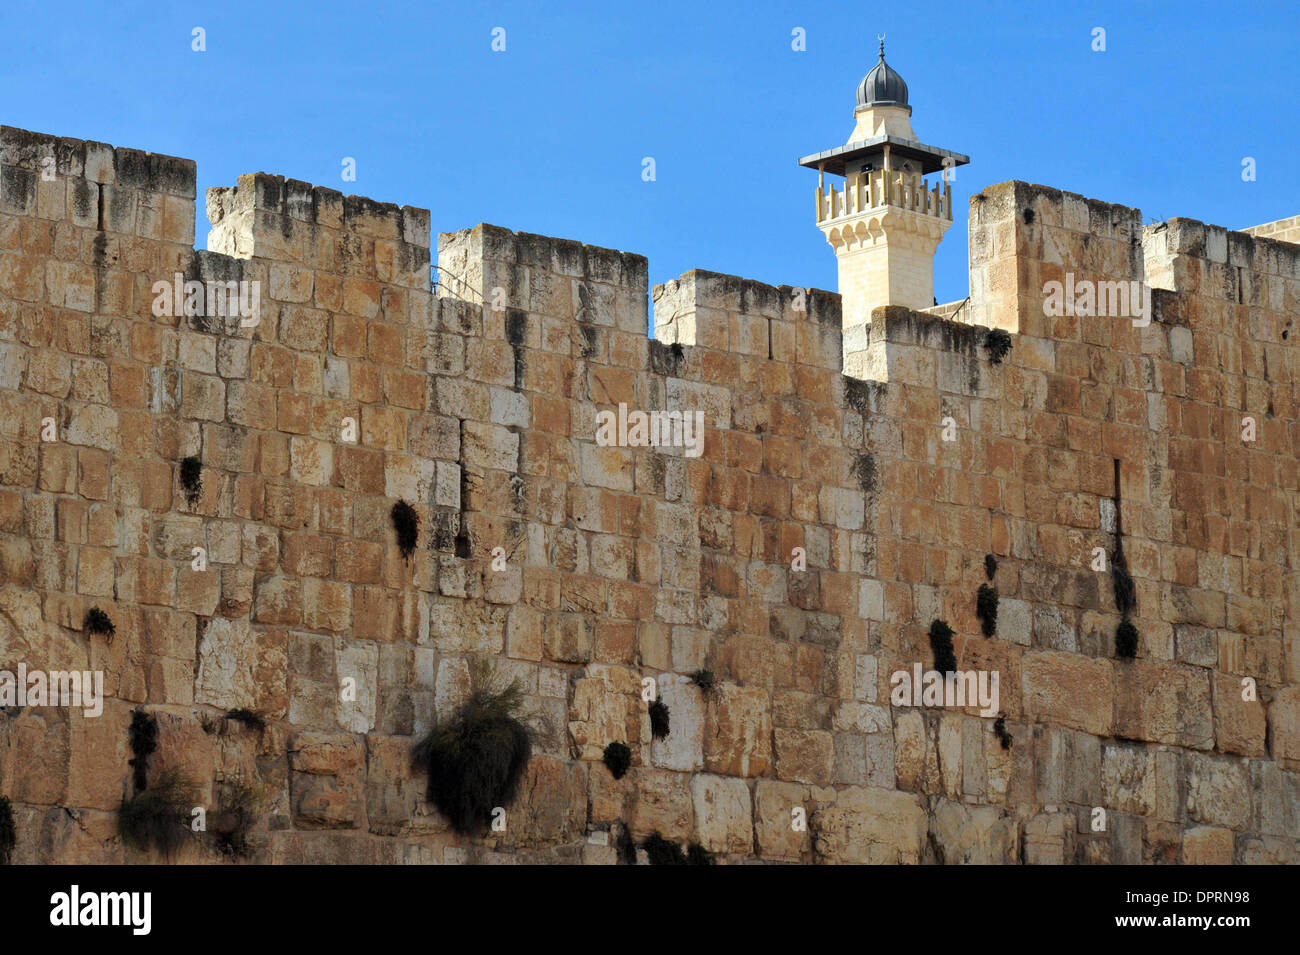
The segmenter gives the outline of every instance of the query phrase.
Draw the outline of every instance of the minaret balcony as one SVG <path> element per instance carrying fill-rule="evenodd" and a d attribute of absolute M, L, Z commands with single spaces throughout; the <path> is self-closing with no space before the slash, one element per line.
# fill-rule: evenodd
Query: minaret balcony
<path fill-rule="evenodd" d="M 880 169 L 847 174 L 843 187 L 838 189 L 833 184 L 828 190 L 823 187 L 817 188 L 817 222 L 819 226 L 828 224 L 834 220 L 865 213 L 888 206 L 898 208 L 952 222 L 951 184 L 937 182 L 929 188 L 921 174 Z"/>

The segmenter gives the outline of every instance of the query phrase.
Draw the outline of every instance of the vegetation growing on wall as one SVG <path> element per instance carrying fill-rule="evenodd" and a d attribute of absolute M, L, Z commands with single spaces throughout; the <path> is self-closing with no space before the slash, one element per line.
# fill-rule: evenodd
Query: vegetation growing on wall
<path fill-rule="evenodd" d="M 622 778 L 631 766 L 632 756 L 630 748 L 624 742 L 616 741 L 608 744 L 604 750 L 602 761 L 616 780 Z"/>
<path fill-rule="evenodd" d="M 988 355 L 991 364 L 1000 364 L 1011 349 L 1012 341 L 1010 334 L 1004 329 L 989 329 L 985 336 L 983 345 Z"/>
<path fill-rule="evenodd" d="M 987 584 L 981 584 L 977 592 L 976 614 L 981 623 L 981 629 L 984 637 L 992 637 L 996 632 L 999 595 L 996 588 Z"/>
<path fill-rule="evenodd" d="M 258 714 L 246 708 L 236 708 L 229 711 L 226 715 L 227 719 L 241 724 L 248 728 L 259 732 L 265 729 L 266 725 L 265 720 Z"/>
<path fill-rule="evenodd" d="M 94 605 L 86 613 L 83 619 L 83 628 L 86 632 L 106 636 L 107 642 L 111 643 L 116 631 L 115 625 L 105 611 Z"/>
<path fill-rule="evenodd" d="M 135 789 L 137 793 L 144 791 L 147 785 L 148 760 L 157 749 L 158 726 L 156 717 L 138 709 L 132 712 L 132 719 L 128 730 L 129 744 L 134 757 L 128 763 L 133 767 Z"/>
<path fill-rule="evenodd" d="M 393 505 L 391 512 L 391 518 L 396 534 L 399 550 L 405 560 L 409 561 L 417 546 L 419 533 L 419 516 L 413 507 L 404 500 L 400 500 Z"/>
<path fill-rule="evenodd" d="M 648 705 L 648 713 L 651 725 L 653 739 L 665 739 L 670 733 L 670 716 L 669 709 L 662 699 L 657 698 Z"/>
<path fill-rule="evenodd" d="M 448 720 L 437 723 L 413 750 L 414 765 L 427 771 L 427 797 L 459 835 L 479 834 L 489 824 L 493 808 L 509 806 L 515 798 L 532 750 L 532 733 L 516 718 L 522 704 L 522 690 L 516 682 L 495 693 L 487 684 L 475 689 L 466 703 Z"/>
<path fill-rule="evenodd" d="M 934 669 L 942 673 L 956 672 L 957 664 L 952 639 L 954 633 L 945 621 L 937 619 L 932 622 L 929 632 L 929 639 L 934 658 Z"/>
<path fill-rule="evenodd" d="M 194 456 L 190 456 L 183 459 L 180 463 L 180 482 L 188 504 L 193 507 L 202 495 L 202 467 L 200 459 Z"/>
<path fill-rule="evenodd" d="M 118 816 L 118 831 L 123 840 L 130 846 L 144 851 L 155 849 L 170 857 L 191 834 L 190 824 L 197 797 L 193 783 L 177 769 L 169 768 L 159 772 L 152 785 L 147 789 L 122 802 Z"/>
<path fill-rule="evenodd" d="M 10 801 L 6 796 L 0 796 L 0 866 L 11 864 L 13 854 L 16 844 L 16 828 Z"/>
<path fill-rule="evenodd" d="M 1006 729 L 1006 718 L 1004 714 L 998 716 L 994 723 L 993 729 L 996 737 L 1004 750 L 1009 750 L 1013 742 L 1013 738 Z"/>
<path fill-rule="evenodd" d="M 255 821 L 261 799 L 261 791 L 241 780 L 235 779 L 222 782 L 218 786 L 218 809 L 208 818 L 208 831 L 218 852 L 233 858 L 242 858 L 250 854 L 251 850 L 247 837 Z"/>
<path fill-rule="evenodd" d="M 711 670 L 705 669 L 696 670 L 691 676 L 691 681 L 706 693 L 714 689 L 716 682 L 715 676 Z"/>

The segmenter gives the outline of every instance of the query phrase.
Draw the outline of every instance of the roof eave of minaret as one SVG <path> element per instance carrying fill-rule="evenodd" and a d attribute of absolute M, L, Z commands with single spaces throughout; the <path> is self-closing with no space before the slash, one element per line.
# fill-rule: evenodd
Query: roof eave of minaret
<path fill-rule="evenodd" d="M 912 158 L 921 162 L 923 174 L 939 171 L 944 168 L 944 159 L 951 159 L 950 167 L 968 164 L 970 160 L 968 156 L 899 137 L 886 134 L 866 140 L 854 142 L 798 159 L 798 165 L 814 169 L 822 168 L 826 172 L 843 176 L 848 163 L 886 145 L 891 146 L 891 155 L 901 159 Z"/>

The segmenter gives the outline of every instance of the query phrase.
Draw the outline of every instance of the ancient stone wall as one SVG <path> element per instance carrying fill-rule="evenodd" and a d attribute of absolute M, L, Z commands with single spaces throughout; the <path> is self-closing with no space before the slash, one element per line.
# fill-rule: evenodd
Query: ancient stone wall
<path fill-rule="evenodd" d="M 0 710 L 0 793 L 13 801 L 20 861 L 153 861 L 117 837 L 117 809 L 132 790 L 130 724 L 137 709 L 159 720 L 151 771 L 184 769 L 214 815 L 235 782 L 259 792 L 249 856 L 261 862 L 616 862 L 621 833 L 698 843 L 728 862 L 1300 862 L 1300 696 L 1296 372 L 1291 320 L 1300 314 L 1300 247 L 1178 220 L 1143 231 L 1138 212 L 1017 182 L 992 187 L 971 204 L 972 302 L 956 320 L 891 307 L 842 335 L 839 296 L 696 271 L 652 290 L 657 340 L 647 339 L 648 265 L 643 257 L 485 226 L 440 236 L 437 286 L 430 286 L 429 215 L 259 173 L 207 196 L 210 252 L 193 251 L 194 165 L 180 160 L 3 128 L 0 139 L 0 668 L 102 670 L 108 699 L 97 717 L 70 706 Z M 516 680 L 537 743 L 503 832 L 458 837 L 427 801 L 412 745 L 468 698 L 481 661 L 499 685 Z M 893 673 L 935 665 L 928 631 L 936 618 L 950 624 L 959 668 L 1000 674 L 999 712 L 892 705 Z M 1096 282 L 1144 280 L 1155 286 L 1152 321 L 1046 314 L 1043 284 L 1066 277 Z M 704 450 L 598 445 L 598 414 L 618 409 L 704 412 Z M 157 314 L 155 284 L 182 281 L 260 283 L 259 317 Z M 1116 656 L 1117 609 L 1110 565 L 1121 550 L 1135 587 L 1136 658 Z M 641 682 L 651 677 L 672 718 L 668 738 L 653 739 Z M 420 516 L 416 551 L 401 554 L 390 513 L 403 500 Z M 975 592 L 989 580 L 998 589 L 996 633 L 982 636 Z M 633 768 L 617 780 L 600 760 L 609 742 L 629 745 Z M 211 840 L 194 839 L 181 859 L 222 860 Z M 1011 348 L 995 362 L 989 327 L 1009 331 Z M 86 627 L 92 607 L 112 618 L 113 635 Z M 703 669 L 717 682 L 706 692 L 690 676 Z M 197 492 L 183 461 L 201 464 Z"/>

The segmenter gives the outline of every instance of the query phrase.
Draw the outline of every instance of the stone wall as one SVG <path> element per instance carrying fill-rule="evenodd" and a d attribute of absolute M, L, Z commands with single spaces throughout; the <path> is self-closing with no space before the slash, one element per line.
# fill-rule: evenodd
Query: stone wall
<path fill-rule="evenodd" d="M 0 667 L 102 669 L 109 698 L 98 718 L 67 707 L 0 711 L 0 792 L 14 803 L 19 861 L 153 862 L 116 837 L 116 809 L 130 790 L 128 727 L 137 708 L 159 718 L 156 767 L 181 767 L 200 784 L 200 805 L 217 807 L 232 780 L 260 791 L 250 857 L 260 862 L 616 862 L 620 832 L 699 843 L 727 862 L 1300 862 L 1300 697 L 1296 371 L 1290 321 L 1300 313 L 1300 248 L 1178 220 L 1143 232 L 1137 212 L 1015 182 L 988 189 L 971 207 L 972 299 L 959 322 L 903 309 L 880 309 L 845 352 L 838 295 L 695 271 L 649 290 L 645 258 L 483 225 L 439 238 L 437 287 L 429 284 L 429 215 L 259 173 L 207 195 L 210 252 L 193 251 L 193 163 L 3 128 L 0 147 Z M 460 838 L 426 801 L 411 746 L 467 699 L 479 661 L 500 684 L 517 680 L 538 743 L 503 833 Z M 1000 673 L 1000 713 L 891 705 L 891 674 L 933 662 L 927 631 L 937 617 L 951 624 L 960 668 Z M 1043 284 L 1069 272 L 1092 281 L 1147 279 L 1157 288 L 1152 322 L 1045 315 Z M 704 452 L 596 444 L 597 413 L 618 408 L 705 412 Z M 154 315 L 154 282 L 184 279 L 260 283 L 259 322 Z M 1136 588 L 1137 658 L 1116 658 L 1112 575 L 1092 569 L 1095 547 L 1113 560 L 1120 539 Z M 988 554 L 997 558 L 998 628 L 984 638 L 974 609 Z M 418 549 L 403 559 L 388 514 L 403 499 L 420 515 Z M 654 741 L 641 688 L 648 676 L 671 711 L 671 734 Z M 629 744 L 633 769 L 616 781 L 600 760 L 610 741 Z M 188 496 L 179 472 L 187 456 L 202 461 L 202 491 Z M 1011 351 L 994 363 L 984 325 L 1011 331 Z M 113 639 L 84 629 L 92 606 L 114 620 Z M 198 840 L 180 858 L 223 858 Z M 266 721 L 262 730 L 226 715 L 243 708 Z M 689 676 L 703 668 L 717 679 L 706 693 Z M 1257 420 L 1255 441 L 1241 440 L 1242 416 Z M 1255 679 L 1257 700 L 1242 701 L 1242 677 Z M 646 338 L 648 292 L 658 340 Z"/>

